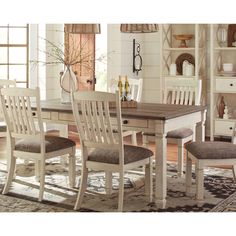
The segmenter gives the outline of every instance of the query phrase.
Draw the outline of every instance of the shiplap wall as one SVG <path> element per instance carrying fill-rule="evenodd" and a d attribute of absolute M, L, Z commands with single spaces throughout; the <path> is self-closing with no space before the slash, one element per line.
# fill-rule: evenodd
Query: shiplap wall
<path fill-rule="evenodd" d="M 132 78 L 143 78 L 144 80 L 143 87 L 142 102 L 160 102 L 160 83 L 159 60 L 159 54 L 160 49 L 159 44 L 159 33 L 141 34 L 120 33 L 120 24 L 108 24 L 108 51 L 108 59 L 107 72 L 108 80 L 119 76 L 120 75 L 127 75 Z M 143 64 L 142 71 L 139 72 L 138 75 L 132 71 L 133 56 L 133 39 L 135 39 L 137 43 L 140 43 L 140 53 L 143 59 Z"/>

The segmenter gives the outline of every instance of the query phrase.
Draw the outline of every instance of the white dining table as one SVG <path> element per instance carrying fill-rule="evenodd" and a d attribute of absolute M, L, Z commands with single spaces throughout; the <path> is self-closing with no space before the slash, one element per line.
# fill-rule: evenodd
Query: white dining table
<path fill-rule="evenodd" d="M 187 127 L 192 129 L 196 138 L 196 140 L 203 141 L 205 140 L 205 130 L 206 110 L 206 106 L 193 106 L 147 103 L 138 103 L 137 107 L 129 108 L 122 108 L 122 112 L 123 126 L 125 126 L 125 130 L 132 130 L 144 132 L 155 132 L 155 187 L 155 201 L 158 207 L 165 208 L 166 204 L 167 188 L 167 140 L 166 138 L 167 132 L 180 128 Z M 68 125 L 70 124 L 74 125 L 75 123 L 73 114 L 71 104 L 62 104 L 59 99 L 41 101 L 42 115 L 43 120 L 46 122 Z M 115 109 L 110 112 L 111 117 L 116 117 Z M 67 135 L 67 131 L 66 129 L 60 134 Z"/>

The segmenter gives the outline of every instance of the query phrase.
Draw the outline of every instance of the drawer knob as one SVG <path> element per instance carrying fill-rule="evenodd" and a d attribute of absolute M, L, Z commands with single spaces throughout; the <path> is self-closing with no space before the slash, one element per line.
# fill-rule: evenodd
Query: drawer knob
<path fill-rule="evenodd" d="M 233 86 L 233 83 L 230 83 L 230 86 Z"/>
<path fill-rule="evenodd" d="M 32 116 L 36 116 L 36 112 L 32 112 Z"/>
<path fill-rule="evenodd" d="M 234 128 L 232 127 L 228 128 L 231 130 Z"/>
<path fill-rule="evenodd" d="M 128 120 L 123 120 L 123 124 L 128 124 Z"/>

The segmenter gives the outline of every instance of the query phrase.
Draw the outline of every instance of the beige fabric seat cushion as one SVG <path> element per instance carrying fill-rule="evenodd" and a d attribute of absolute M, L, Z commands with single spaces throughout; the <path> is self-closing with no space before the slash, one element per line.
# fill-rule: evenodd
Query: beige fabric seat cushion
<path fill-rule="evenodd" d="M 154 155 L 152 151 L 148 149 L 141 147 L 129 145 L 124 145 L 124 163 L 126 164 L 134 162 L 148 158 Z M 101 149 L 95 149 L 91 151 L 90 151 L 88 156 L 88 160 L 93 161 L 105 163 L 114 164 L 118 164 L 119 162 L 119 155 L 118 151 Z"/>
<path fill-rule="evenodd" d="M 167 138 L 171 138 L 182 139 L 190 136 L 193 135 L 193 131 L 191 129 L 187 128 L 182 128 L 178 129 L 171 131 L 167 133 Z M 154 133 L 144 132 L 143 135 L 150 136 L 155 136 L 155 134 Z"/>
<path fill-rule="evenodd" d="M 51 152 L 76 146 L 76 143 L 73 141 L 67 138 L 52 136 L 45 135 L 45 143 L 46 149 L 45 147 L 46 153 Z M 40 153 L 40 148 L 41 142 L 36 140 L 22 139 L 17 142 L 16 141 L 15 150 L 27 152 Z"/>
<path fill-rule="evenodd" d="M 187 144 L 185 147 L 190 153 L 198 159 L 231 159 L 236 158 L 236 145 L 231 143 L 223 142 L 194 142 Z"/>

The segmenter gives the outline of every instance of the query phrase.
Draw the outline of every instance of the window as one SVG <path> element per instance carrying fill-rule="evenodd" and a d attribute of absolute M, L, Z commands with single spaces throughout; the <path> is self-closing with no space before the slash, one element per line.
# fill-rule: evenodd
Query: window
<path fill-rule="evenodd" d="M 28 55 L 29 45 L 28 41 L 29 35 L 28 25 L 0 25 L 0 79 L 16 80 L 19 87 L 28 87 Z"/>

